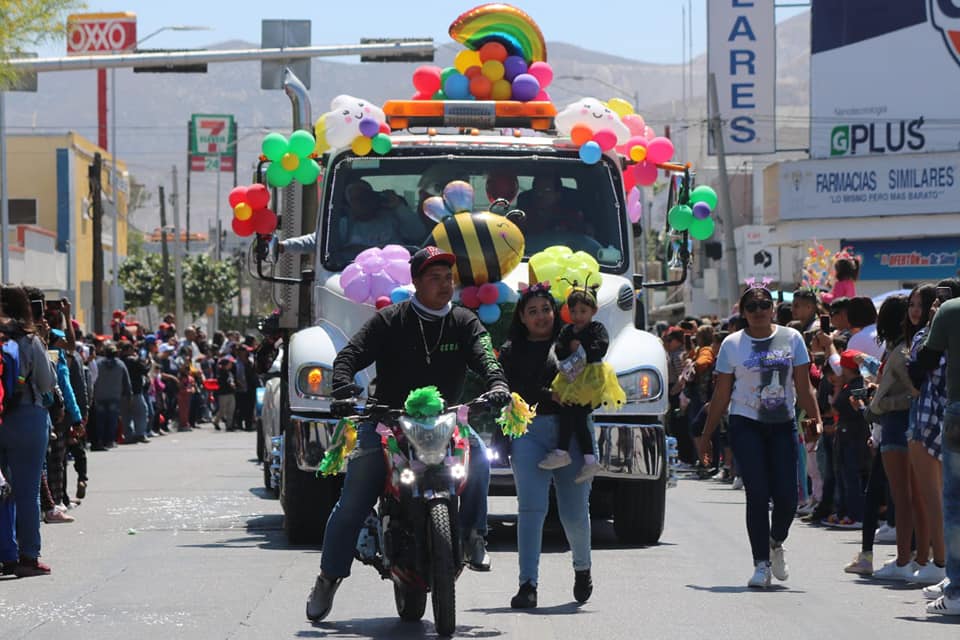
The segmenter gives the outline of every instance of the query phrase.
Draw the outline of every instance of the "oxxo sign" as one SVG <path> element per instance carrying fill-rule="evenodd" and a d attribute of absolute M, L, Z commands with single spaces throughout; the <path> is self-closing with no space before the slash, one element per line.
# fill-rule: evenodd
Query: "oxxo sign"
<path fill-rule="evenodd" d="M 123 51 L 133 49 L 137 43 L 136 30 L 136 17 L 134 13 L 116 13 L 74 14 L 67 17 L 67 55 L 88 55 Z"/>
<path fill-rule="evenodd" d="M 775 37 L 774 0 L 708 0 L 708 71 L 716 76 L 720 116 L 724 123 L 724 144 L 726 153 L 733 154 L 773 153 L 776 149 L 775 130 Z M 709 153 L 714 153 L 712 138 Z"/>

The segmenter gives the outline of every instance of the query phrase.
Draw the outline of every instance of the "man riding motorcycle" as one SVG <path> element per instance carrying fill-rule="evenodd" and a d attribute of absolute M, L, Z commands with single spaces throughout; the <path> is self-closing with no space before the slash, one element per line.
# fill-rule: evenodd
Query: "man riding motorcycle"
<path fill-rule="evenodd" d="M 379 310 L 339 353 L 334 361 L 332 414 L 337 417 L 355 413 L 355 374 L 375 362 L 377 373 L 374 396 L 380 404 L 400 408 L 410 390 L 430 385 L 437 386 L 443 397 L 455 402 L 462 394 L 467 367 L 482 377 L 488 390 L 483 396 L 492 406 L 506 406 L 511 398 L 504 374 L 495 356 L 489 334 L 472 311 L 452 305 L 454 256 L 430 245 L 418 251 L 410 262 L 415 295 L 409 300 Z M 386 477 L 381 441 L 374 422 L 366 421 L 357 427 L 357 447 L 350 457 L 342 493 L 327 522 L 320 572 L 307 602 L 306 614 L 311 621 L 320 621 L 329 614 L 337 588 L 350 571 L 355 544 L 364 521 L 383 490 Z M 484 445 L 475 434 L 470 437 L 471 454 L 468 480 L 460 501 L 460 531 L 464 533 L 467 564 L 472 570 L 489 571 L 490 563 L 485 544 L 487 505 L 490 468 Z"/>

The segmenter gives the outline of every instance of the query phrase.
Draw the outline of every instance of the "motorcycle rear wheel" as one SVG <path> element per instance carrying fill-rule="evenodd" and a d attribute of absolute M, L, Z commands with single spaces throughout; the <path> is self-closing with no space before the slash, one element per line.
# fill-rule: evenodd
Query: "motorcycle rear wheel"
<path fill-rule="evenodd" d="M 455 583 L 457 572 L 454 556 L 454 549 L 449 505 L 444 500 L 436 500 L 429 505 L 431 557 L 432 600 L 435 628 L 439 636 L 449 636 L 454 633 L 456 626 L 456 608 Z"/>
<path fill-rule="evenodd" d="M 397 613 L 402 620 L 410 622 L 416 622 L 421 620 L 424 614 L 427 600 L 427 595 L 426 591 L 393 583 L 395 602 Z"/>

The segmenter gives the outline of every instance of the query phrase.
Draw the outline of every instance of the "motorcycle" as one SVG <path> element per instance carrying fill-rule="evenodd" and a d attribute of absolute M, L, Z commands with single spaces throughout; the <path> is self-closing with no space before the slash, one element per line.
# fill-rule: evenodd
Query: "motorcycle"
<path fill-rule="evenodd" d="M 458 497 L 466 486 L 470 461 L 469 430 L 468 422 L 471 411 L 491 407 L 482 397 L 470 403 L 446 408 L 433 417 L 415 417 L 383 405 L 367 404 L 361 414 L 347 418 L 355 423 L 374 421 L 383 446 L 387 475 L 384 490 L 374 511 L 367 518 L 358 538 L 355 556 L 359 561 L 376 569 L 382 578 L 392 581 L 397 612 L 404 621 L 418 621 L 424 616 L 427 594 L 431 594 L 435 625 L 438 635 L 451 635 L 456 627 L 455 584 L 466 562 L 458 522 Z"/>

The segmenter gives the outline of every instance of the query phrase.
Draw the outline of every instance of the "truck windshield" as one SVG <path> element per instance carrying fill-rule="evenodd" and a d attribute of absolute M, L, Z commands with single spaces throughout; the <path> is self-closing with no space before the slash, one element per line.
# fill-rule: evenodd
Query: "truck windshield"
<path fill-rule="evenodd" d="M 566 245 L 575 251 L 583 250 L 596 258 L 604 271 L 618 273 L 628 268 L 626 224 L 618 189 L 622 188 L 612 175 L 613 167 L 604 162 L 588 165 L 575 158 L 541 156 L 474 156 L 347 158 L 336 164 L 332 172 L 328 173 L 321 227 L 324 266 L 331 271 L 341 271 L 364 248 L 400 243 L 412 251 L 426 244 L 435 223 L 423 213 L 423 203 L 429 197 L 441 194 L 448 183 L 455 180 L 467 181 L 473 187 L 473 201 L 468 205 L 474 213 L 489 210 L 492 202 L 499 198 L 509 201 L 509 209 L 520 209 L 526 215 L 517 223 L 525 237 L 527 257 L 552 245 Z"/>

